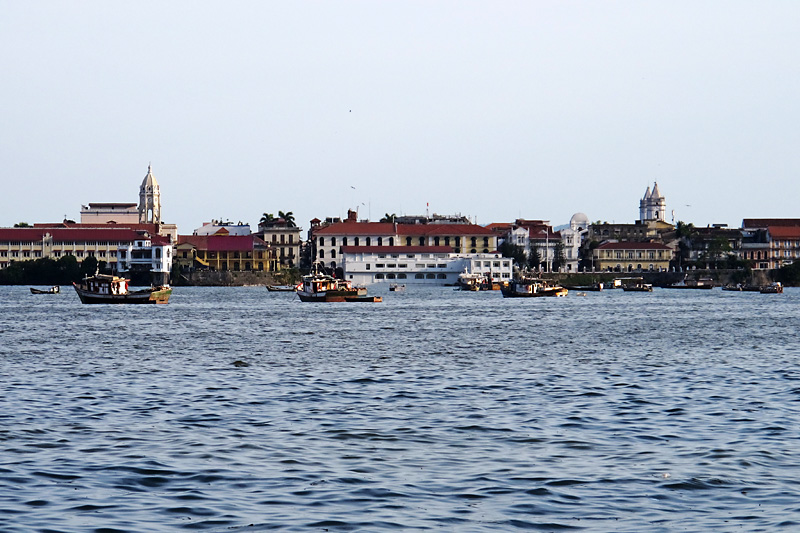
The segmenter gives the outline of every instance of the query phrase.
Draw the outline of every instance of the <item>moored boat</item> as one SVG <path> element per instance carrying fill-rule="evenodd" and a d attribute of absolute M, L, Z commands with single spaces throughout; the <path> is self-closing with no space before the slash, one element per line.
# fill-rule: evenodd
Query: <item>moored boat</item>
<path fill-rule="evenodd" d="M 763 294 L 778 294 L 783 293 L 783 285 L 779 282 L 773 282 L 761 288 L 760 291 Z"/>
<path fill-rule="evenodd" d="M 130 279 L 110 275 L 96 274 L 96 275 L 84 278 L 80 283 L 72 283 L 82 303 L 87 304 L 167 304 L 173 289 L 167 285 L 152 287 L 133 291 L 129 290 Z"/>
<path fill-rule="evenodd" d="M 623 291 L 630 292 L 652 292 L 653 288 L 652 284 L 647 283 L 646 284 L 642 278 L 629 278 L 622 283 L 622 287 Z"/>
<path fill-rule="evenodd" d="M 270 292 L 296 292 L 299 288 L 301 284 L 295 285 L 267 285 L 267 290 Z"/>
<path fill-rule="evenodd" d="M 389 289 L 390 292 L 401 292 L 405 291 L 406 287 L 405 284 L 390 284 Z"/>
<path fill-rule="evenodd" d="M 512 281 L 508 286 L 501 289 L 503 297 L 562 297 L 568 295 L 568 289 L 558 285 L 553 285 L 547 280 L 539 278 L 534 278 L 524 277 Z"/>
<path fill-rule="evenodd" d="M 43 290 L 34 288 L 30 288 L 31 295 L 32 294 L 56 294 L 60 293 L 60 287 L 56 285 L 49 288 L 51 289 Z"/>
<path fill-rule="evenodd" d="M 595 292 L 604 290 L 604 282 L 598 282 L 587 285 L 564 285 L 565 288 L 569 290 L 584 291 L 593 291 Z"/>
<path fill-rule="evenodd" d="M 684 278 L 683 280 L 677 283 L 670 284 L 662 286 L 663 288 L 682 289 L 711 289 L 714 287 L 714 283 L 712 279 L 707 278 L 703 278 L 694 280 Z"/>
<path fill-rule="evenodd" d="M 349 281 L 338 279 L 324 272 L 321 267 L 315 264 L 310 275 L 303 276 L 301 285 L 297 292 L 299 299 L 303 302 L 380 302 L 383 298 L 366 296 L 366 289 L 353 287 Z"/>

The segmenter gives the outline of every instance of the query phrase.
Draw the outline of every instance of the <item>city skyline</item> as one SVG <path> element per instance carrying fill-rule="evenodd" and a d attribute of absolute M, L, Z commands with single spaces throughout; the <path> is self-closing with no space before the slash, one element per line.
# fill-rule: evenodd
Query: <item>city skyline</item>
<path fill-rule="evenodd" d="M 0 26 L 0 64 L 4 73 L 0 159 L 6 182 L 0 226 L 78 218 L 80 206 L 93 202 L 137 202 L 136 191 L 149 163 L 162 188 L 164 220 L 188 231 L 215 217 L 257 224 L 263 212 L 291 211 L 305 230 L 311 218 L 345 217 L 348 209 L 358 209 L 360 218 L 378 219 L 385 214 L 465 214 L 479 224 L 537 217 L 559 226 L 581 211 L 593 221 L 634 222 L 644 189 L 657 180 L 667 201 L 667 217 L 703 226 L 720 222 L 736 228 L 749 217 L 795 217 L 798 130 L 800 74 L 792 53 L 799 45 L 800 6 L 790 2 L 616 3 L 480 2 L 244 2 L 223 6 L 185 2 L 114 5 L 91 0 L 79 5 L 6 3 Z"/>

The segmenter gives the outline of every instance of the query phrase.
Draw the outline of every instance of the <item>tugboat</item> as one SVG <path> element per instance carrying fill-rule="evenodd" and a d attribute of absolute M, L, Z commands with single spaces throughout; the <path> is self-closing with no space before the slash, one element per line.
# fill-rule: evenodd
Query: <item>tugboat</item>
<path fill-rule="evenodd" d="M 135 291 L 129 291 L 130 280 L 125 278 L 102 274 L 95 274 L 94 276 L 86 277 L 79 283 L 72 283 L 82 303 L 87 304 L 167 304 L 173 289 L 167 285 L 157 286 Z"/>
<path fill-rule="evenodd" d="M 562 297 L 568 295 L 568 289 L 558 285 L 552 285 L 546 280 L 539 278 L 522 277 L 513 281 L 508 286 L 501 289 L 502 295 L 507 298 L 512 297 Z"/>
<path fill-rule="evenodd" d="M 315 262 L 311 274 L 303 277 L 301 286 L 296 292 L 302 302 L 381 302 L 382 298 L 378 296 L 366 296 L 364 289 L 353 287 L 349 281 L 338 279 L 328 274 L 324 273 L 324 269 Z"/>

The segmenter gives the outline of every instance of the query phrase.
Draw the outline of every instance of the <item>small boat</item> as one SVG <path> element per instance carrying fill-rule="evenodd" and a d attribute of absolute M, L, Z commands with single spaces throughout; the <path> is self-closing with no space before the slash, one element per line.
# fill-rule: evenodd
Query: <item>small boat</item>
<path fill-rule="evenodd" d="M 653 288 L 652 284 L 645 283 L 643 279 L 630 278 L 623 283 L 622 286 L 623 291 L 630 292 L 652 292 Z"/>
<path fill-rule="evenodd" d="M 380 302 L 383 298 L 366 296 L 366 289 L 353 287 L 350 281 L 338 279 L 324 272 L 323 268 L 316 263 L 310 274 L 303 277 L 301 285 L 297 292 L 299 299 L 303 302 Z"/>
<path fill-rule="evenodd" d="M 484 280 L 484 276 L 481 274 L 468 272 L 466 269 L 458 277 L 457 284 L 461 290 L 470 291 L 477 291 L 481 290 L 481 284 Z"/>
<path fill-rule="evenodd" d="M 102 303 L 113 304 L 167 304 L 173 289 L 167 285 L 158 286 L 134 291 L 129 290 L 130 279 L 104 274 L 96 274 L 96 275 L 84 278 L 80 283 L 72 283 L 82 303 L 87 304 L 98 304 Z"/>
<path fill-rule="evenodd" d="M 46 290 L 42 290 L 34 288 L 30 288 L 31 295 L 32 294 L 59 294 L 60 292 L 60 287 L 56 285 L 57 286 L 52 286 L 51 288 Z"/>
<path fill-rule="evenodd" d="M 514 297 L 562 297 L 568 295 L 568 289 L 558 285 L 553 285 L 547 280 L 539 278 L 530 278 L 527 277 L 514 280 L 508 286 L 501 289 L 502 295 L 507 298 Z"/>
<path fill-rule="evenodd" d="M 602 291 L 604 288 L 604 282 L 599 282 L 586 285 L 565 285 L 563 286 L 569 290 L 584 291 Z"/>
<path fill-rule="evenodd" d="M 779 282 L 774 282 L 761 288 L 760 291 L 763 294 L 779 294 L 783 293 L 783 285 Z"/>
<path fill-rule="evenodd" d="M 300 286 L 300 284 L 296 285 L 267 285 L 267 290 L 270 292 L 296 292 Z"/>
<path fill-rule="evenodd" d="M 703 278 L 695 280 L 684 279 L 682 281 L 664 286 L 664 288 L 681 289 L 711 289 L 714 287 L 714 283 L 712 279 L 707 278 Z"/>
<path fill-rule="evenodd" d="M 405 284 L 390 284 L 389 289 L 389 291 L 394 292 L 401 292 L 405 291 L 406 287 Z"/>

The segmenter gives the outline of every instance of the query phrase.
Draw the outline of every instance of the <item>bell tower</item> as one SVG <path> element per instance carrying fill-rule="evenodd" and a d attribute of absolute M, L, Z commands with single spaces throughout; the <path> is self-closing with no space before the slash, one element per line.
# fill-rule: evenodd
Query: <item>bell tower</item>
<path fill-rule="evenodd" d="M 152 173 L 151 167 L 149 164 L 147 173 L 140 187 L 138 212 L 139 216 L 139 223 L 150 223 L 161 224 L 161 212 L 160 189 L 159 185 Z"/>

